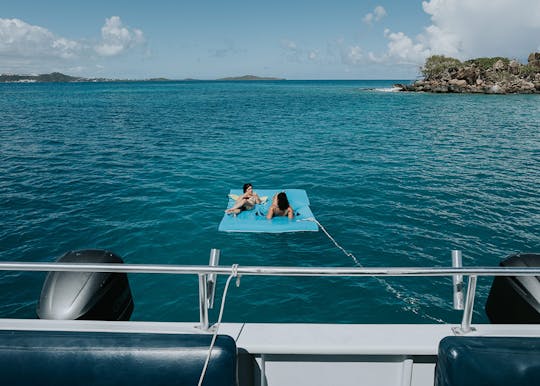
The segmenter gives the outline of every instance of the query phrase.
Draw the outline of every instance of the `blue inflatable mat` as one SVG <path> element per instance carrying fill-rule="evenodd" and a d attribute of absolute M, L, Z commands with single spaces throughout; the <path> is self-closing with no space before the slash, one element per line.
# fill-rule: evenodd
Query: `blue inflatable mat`
<path fill-rule="evenodd" d="M 255 192 L 262 198 L 267 198 L 264 202 L 255 206 L 254 210 L 242 211 L 237 215 L 225 214 L 217 230 L 227 232 L 256 232 L 260 233 L 264 232 L 271 233 L 297 232 L 308 231 L 318 231 L 318 225 L 314 222 L 306 219 L 315 219 L 309 207 L 309 200 L 305 190 L 297 189 L 275 190 L 269 190 L 259 189 Z M 270 220 L 266 219 L 266 215 L 268 210 L 271 205 L 273 196 L 283 190 L 287 195 L 289 202 L 295 213 L 294 219 L 290 219 L 286 217 L 275 217 Z M 242 189 L 232 189 L 229 194 L 229 200 L 227 208 L 232 207 L 235 201 L 232 197 L 243 195 Z"/>

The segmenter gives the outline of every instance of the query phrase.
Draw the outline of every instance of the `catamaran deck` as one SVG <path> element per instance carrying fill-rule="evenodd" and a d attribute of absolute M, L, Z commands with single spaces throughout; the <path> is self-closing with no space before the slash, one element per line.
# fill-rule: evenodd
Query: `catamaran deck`
<path fill-rule="evenodd" d="M 442 324 L 297 324 L 275 323 L 220 323 L 218 333 L 234 338 L 238 351 L 238 382 L 240 386 L 330 385 L 399 386 L 433 386 L 439 343 L 446 336 L 492 336 L 540 338 L 540 325 L 514 324 L 472 324 L 472 317 L 476 279 L 478 275 L 503 276 L 540 276 L 540 268 L 486 268 L 482 267 L 462 268 L 351 268 L 283 267 L 158 266 L 148 265 L 27 263 L 0 263 L 0 269 L 6 270 L 107 272 L 189 274 L 199 274 L 200 321 L 190 322 L 152 322 L 19 319 L 0 319 L 0 331 L 67 331 L 87 333 L 102 333 L 213 334 L 217 325 L 211 326 L 208 320 L 208 308 L 215 286 L 215 275 L 229 275 L 229 279 L 239 275 L 346 276 L 468 276 L 468 288 L 464 304 L 463 321 L 460 325 Z"/>

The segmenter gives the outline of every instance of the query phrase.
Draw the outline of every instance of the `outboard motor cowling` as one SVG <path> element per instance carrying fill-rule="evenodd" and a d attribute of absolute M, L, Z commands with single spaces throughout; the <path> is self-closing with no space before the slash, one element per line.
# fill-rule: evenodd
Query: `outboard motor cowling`
<path fill-rule="evenodd" d="M 37 316 L 42 319 L 52 319 L 73 320 L 77 319 L 88 320 L 129 320 L 134 307 L 127 274 L 123 273 L 91 272 L 50 272 L 47 276 L 43 286 L 37 309 Z M 56 261 L 62 263 L 123 264 L 123 260 L 111 252 L 103 250 L 81 250 L 68 252 Z"/>
<path fill-rule="evenodd" d="M 497 276 L 494 279 L 485 307 L 486 313 L 491 322 L 495 324 L 540 324 L 540 277 L 536 276 L 525 276 L 517 277 Z M 509 257 L 501 262 L 499 266 L 516 268 L 519 267 L 540 267 L 540 254 L 518 254 Z"/>

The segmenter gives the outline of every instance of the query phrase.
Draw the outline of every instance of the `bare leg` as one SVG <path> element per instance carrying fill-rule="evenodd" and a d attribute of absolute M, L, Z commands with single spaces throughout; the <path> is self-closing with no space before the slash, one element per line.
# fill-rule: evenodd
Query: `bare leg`
<path fill-rule="evenodd" d="M 241 211 L 240 208 L 249 200 L 242 198 L 238 198 L 234 205 L 230 208 L 226 210 L 225 209 L 225 213 L 229 214 L 234 212 L 235 215 Z"/>

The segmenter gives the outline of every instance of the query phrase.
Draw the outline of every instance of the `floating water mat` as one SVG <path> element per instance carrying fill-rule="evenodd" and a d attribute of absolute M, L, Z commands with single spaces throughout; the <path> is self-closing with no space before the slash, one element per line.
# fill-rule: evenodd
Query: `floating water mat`
<path fill-rule="evenodd" d="M 300 189 L 272 190 L 267 190 L 261 189 L 256 191 L 263 202 L 256 205 L 254 209 L 250 210 L 245 210 L 236 215 L 229 214 L 225 214 L 219 225 L 218 231 L 231 232 L 281 233 L 288 232 L 318 231 L 318 225 L 313 221 L 314 217 L 309 206 L 309 200 L 305 190 Z M 274 195 L 283 191 L 286 193 L 290 204 L 294 211 L 295 215 L 293 219 L 286 217 L 275 217 L 270 220 L 266 219 L 266 215 L 270 206 L 271 206 Z M 229 194 L 228 208 L 233 206 L 237 198 L 243 194 L 242 189 L 232 189 Z"/>

